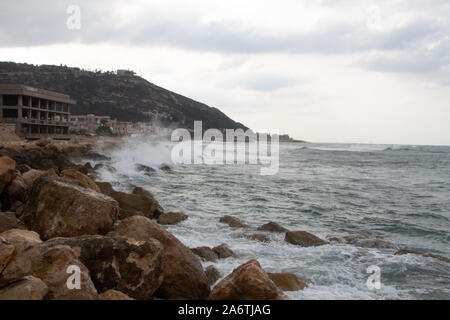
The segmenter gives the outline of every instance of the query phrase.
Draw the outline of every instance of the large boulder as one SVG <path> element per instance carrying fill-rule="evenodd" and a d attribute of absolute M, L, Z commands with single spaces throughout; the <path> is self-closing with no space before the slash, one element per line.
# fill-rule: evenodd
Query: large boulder
<path fill-rule="evenodd" d="M 88 176 L 74 169 L 65 169 L 67 170 L 63 170 L 60 174 L 60 177 L 64 180 L 75 183 L 81 186 L 92 190 L 97 192 L 101 192 L 99 187 Z"/>
<path fill-rule="evenodd" d="M 163 247 L 156 239 L 148 239 L 145 241 L 138 241 L 123 237 L 86 236 L 75 238 L 57 238 L 47 241 L 47 245 L 67 245 L 74 249 L 78 254 L 80 261 L 90 270 L 92 279 L 97 289 L 102 292 L 112 289 L 120 291 L 136 299 L 147 299 L 151 298 L 156 289 L 160 286 L 163 280 L 162 265 L 162 255 Z"/>
<path fill-rule="evenodd" d="M 253 259 L 238 267 L 230 274 L 217 284 L 213 289 L 209 297 L 210 300 L 282 300 L 287 298 L 286 296 L 269 277 L 257 260 Z"/>
<path fill-rule="evenodd" d="M 31 276 L 27 276 L 17 281 L 16 281 L 5 287 L 0 289 L 0 300 L 42 300 L 46 296 L 49 291 L 48 287 L 41 279 Z"/>
<path fill-rule="evenodd" d="M 139 241 L 146 241 L 153 238 L 157 240 L 163 245 L 164 249 L 162 256 L 164 281 L 155 293 L 156 297 L 168 299 L 182 298 L 187 299 L 206 299 L 210 292 L 209 283 L 199 259 L 193 254 L 191 250 L 184 245 L 174 236 L 158 224 L 153 222 L 149 219 L 141 216 L 134 216 L 119 222 L 115 231 L 109 233 L 110 236 L 123 236 L 135 239 Z"/>
<path fill-rule="evenodd" d="M 160 224 L 165 225 L 169 225 L 176 224 L 189 218 L 188 217 L 186 214 L 185 214 L 181 212 L 165 212 L 167 213 L 163 213 L 158 217 L 157 222 Z"/>
<path fill-rule="evenodd" d="M 17 176 L 17 172 L 15 169 L 16 165 L 14 160 L 7 156 L 2 156 L 4 157 L 0 157 L 0 194 L 2 193 L 6 186 L 10 184 L 15 178 Z"/>
<path fill-rule="evenodd" d="M 29 199 L 24 209 L 23 219 L 29 228 L 39 233 L 44 240 L 56 237 L 70 237 L 83 235 L 100 234 L 104 234 L 112 229 L 113 225 L 117 219 L 119 210 L 117 202 L 111 198 L 102 194 L 73 184 L 59 179 L 47 177 L 43 177 L 35 182 L 29 194 Z"/>
<path fill-rule="evenodd" d="M 402 249 L 395 252 L 395 255 L 399 255 L 412 254 L 421 256 L 426 257 L 437 259 L 443 262 L 450 263 L 450 259 L 446 257 L 429 253 L 425 253 L 413 250 L 403 249 Z"/>
<path fill-rule="evenodd" d="M 95 287 L 90 278 L 88 269 L 79 261 L 74 250 L 67 246 L 51 246 L 46 243 L 40 242 L 37 235 L 29 231 L 19 230 L 18 231 L 10 230 L 0 235 L 10 243 L 14 245 L 15 250 L 7 265 L 0 274 L 0 286 L 5 286 L 22 278 L 31 275 L 40 279 L 48 286 L 49 290 L 47 298 L 52 299 L 75 300 L 96 300 L 98 295 Z M 81 289 L 70 289 L 67 285 L 69 267 L 77 266 L 80 271 L 80 279 Z"/>
<path fill-rule="evenodd" d="M 100 294 L 99 295 L 99 300 L 112 300 L 116 301 L 121 300 L 136 300 L 119 291 L 110 289 Z"/>
<path fill-rule="evenodd" d="M 307 287 L 308 287 L 307 283 L 302 279 L 297 276 L 297 275 L 289 273 L 268 273 L 269 278 L 281 289 L 284 291 L 296 291 L 301 290 Z"/>
<path fill-rule="evenodd" d="M 391 249 L 397 247 L 392 243 L 385 240 L 378 236 L 374 236 L 371 232 L 356 232 L 354 233 L 349 233 L 341 235 L 327 235 L 326 238 L 328 241 L 336 243 L 341 243 L 354 245 L 359 247 L 372 248 L 378 248 L 380 249 L 387 248 Z"/>
<path fill-rule="evenodd" d="M 150 218 L 156 217 L 160 215 L 161 208 L 159 204 L 150 192 L 141 188 L 135 188 L 132 194 L 121 192 L 114 192 L 109 195 L 116 200 L 119 204 L 120 210 L 120 219 L 124 219 L 135 215 L 144 216 Z"/>
<path fill-rule="evenodd" d="M 0 233 L 12 229 L 26 229 L 25 224 L 24 226 L 23 222 L 16 218 L 16 216 L 14 212 L 0 212 Z"/>
<path fill-rule="evenodd" d="M 290 232 L 286 232 L 285 239 L 285 241 L 295 245 L 298 245 L 303 247 L 318 246 L 319 246 L 327 244 L 329 243 L 319 238 L 312 234 L 305 231 L 288 231 Z"/>
<path fill-rule="evenodd" d="M 246 223 L 240 219 L 232 216 L 227 215 L 220 218 L 219 222 L 227 224 L 231 227 L 240 228 L 249 228 L 250 226 Z"/>
<path fill-rule="evenodd" d="M 270 222 L 260 226 L 258 229 L 259 231 L 263 231 L 280 232 L 285 232 L 290 231 L 277 223 L 272 221 Z"/>

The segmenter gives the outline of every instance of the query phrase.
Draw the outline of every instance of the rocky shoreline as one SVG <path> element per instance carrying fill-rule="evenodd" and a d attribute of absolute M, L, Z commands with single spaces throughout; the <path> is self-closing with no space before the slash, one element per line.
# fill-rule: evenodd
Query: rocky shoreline
<path fill-rule="evenodd" d="M 41 140 L 35 142 L 13 141 L 4 141 L 0 146 L 0 299 L 36 300 L 49 299 L 117 300 L 199 299 L 242 300 L 287 299 L 286 291 L 302 290 L 309 285 L 295 274 L 283 273 L 267 273 L 255 259 L 249 260 L 218 282 L 222 276 L 214 266 L 203 268 L 201 261 L 215 262 L 219 259 L 235 258 L 236 254 L 225 244 L 211 248 L 207 246 L 189 248 L 167 230 L 165 226 L 189 219 L 183 212 L 166 212 L 150 191 L 137 186 L 129 193 L 116 191 L 110 183 L 97 181 L 97 171 L 106 165 L 93 166 L 88 162 L 83 165 L 72 163 L 73 158 L 108 160 L 106 156 L 94 150 L 106 150 L 120 145 L 121 141 L 112 139 L 86 138 L 68 142 Z M 267 232 L 285 233 L 285 242 L 303 247 L 326 245 L 330 243 L 345 243 L 363 247 L 389 248 L 396 249 L 394 245 L 369 233 L 359 233 L 344 235 L 330 235 L 325 240 L 305 231 L 291 231 L 274 222 L 255 227 L 233 216 L 224 216 L 219 220 L 231 228 L 241 228 L 246 231 L 245 236 L 255 241 L 268 242 Z M 68 279 L 74 266 L 80 273 L 80 288 L 69 288 Z M 417 254 L 447 262 L 449 258 L 407 250 L 399 250 L 394 254 Z M 155 169 L 139 164 L 135 166 L 144 174 L 150 174 Z M 173 173 L 168 165 L 159 168 L 168 173 Z"/>

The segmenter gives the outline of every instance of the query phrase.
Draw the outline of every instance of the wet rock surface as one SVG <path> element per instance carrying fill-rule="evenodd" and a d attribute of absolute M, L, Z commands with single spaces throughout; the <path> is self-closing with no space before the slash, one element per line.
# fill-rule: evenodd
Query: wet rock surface
<path fill-rule="evenodd" d="M 134 216 L 119 222 L 115 231 L 109 233 L 110 236 L 123 236 L 135 239 L 139 241 L 145 241 L 152 238 L 158 240 L 164 248 L 162 256 L 163 270 L 163 281 L 161 285 L 155 293 L 156 297 L 168 299 L 176 299 L 180 298 L 189 299 L 203 299 L 207 298 L 210 292 L 209 283 L 199 259 L 190 249 L 180 242 L 177 238 L 167 231 L 161 226 L 147 218 L 140 216 Z"/>
<path fill-rule="evenodd" d="M 318 246 L 319 246 L 327 244 L 329 243 L 325 241 L 308 232 L 304 231 L 288 231 L 290 232 L 286 232 L 285 239 L 285 241 L 295 245 L 298 245 L 303 247 Z"/>
<path fill-rule="evenodd" d="M 189 218 L 188 217 L 187 215 L 181 212 L 166 212 L 161 214 L 160 214 L 157 220 L 158 223 L 165 225 L 169 225 L 176 224 Z"/>
<path fill-rule="evenodd" d="M 351 233 L 340 235 L 327 235 L 326 239 L 331 242 L 336 243 L 342 243 L 354 245 L 359 247 L 372 248 L 377 248 L 381 249 L 386 248 L 397 248 L 394 244 L 385 240 L 380 237 L 376 236 L 369 232 L 359 232 L 355 233 Z"/>
<path fill-rule="evenodd" d="M 301 290 L 307 287 L 309 287 L 308 286 L 305 281 L 297 276 L 297 275 L 289 273 L 268 273 L 269 278 L 281 289 L 284 291 L 296 291 Z"/>
<path fill-rule="evenodd" d="M 238 257 L 237 256 L 231 248 L 226 244 L 222 244 L 213 248 L 212 249 L 217 255 L 219 259 L 223 259 L 231 257 L 234 258 Z"/>
<path fill-rule="evenodd" d="M 29 195 L 29 200 L 25 206 L 23 216 L 23 220 L 30 229 L 39 233 L 44 240 L 56 237 L 70 237 L 82 235 L 97 234 L 104 234 L 112 229 L 113 224 L 117 219 L 119 210 L 117 202 L 111 198 L 102 194 L 56 178 L 42 177 L 34 183 Z"/>
<path fill-rule="evenodd" d="M 250 227 L 247 223 L 236 217 L 226 215 L 220 218 L 219 222 L 227 224 L 231 227 L 238 228 L 248 228 Z"/>
<path fill-rule="evenodd" d="M 220 278 L 220 273 L 217 269 L 217 268 L 212 265 L 210 265 L 205 269 L 205 273 L 208 279 L 209 284 L 212 285 Z"/>
<path fill-rule="evenodd" d="M 402 249 L 395 252 L 395 255 L 401 255 L 410 254 L 417 255 L 425 257 L 430 257 L 436 259 L 437 259 L 443 262 L 450 263 L 450 259 L 446 257 L 430 253 L 426 253 L 413 250 L 403 249 Z"/>
<path fill-rule="evenodd" d="M 245 263 L 233 270 L 233 272 L 226 277 L 215 286 L 210 294 L 209 299 L 214 300 L 282 300 L 287 298 L 287 297 L 268 276 L 257 260 L 253 259 Z"/>
<path fill-rule="evenodd" d="M 259 232 L 260 231 L 264 231 L 279 232 L 285 232 L 290 231 L 277 223 L 275 222 L 270 222 L 258 227 Z"/>
<path fill-rule="evenodd" d="M 87 236 L 74 238 L 56 238 L 47 242 L 50 246 L 62 245 L 66 245 L 74 249 L 78 254 L 80 261 L 90 270 L 92 280 L 98 290 L 102 292 L 111 289 L 120 291 L 136 299 L 149 299 L 161 284 L 163 279 L 162 268 L 162 255 L 163 247 L 156 239 L 149 239 L 145 241 L 138 241 L 123 237 Z"/>
<path fill-rule="evenodd" d="M 19 220 L 14 212 L 0 212 L 0 233 L 12 229 L 26 229 L 26 227 L 23 222 Z"/>
<path fill-rule="evenodd" d="M 31 276 L 27 276 L 14 282 L 3 288 L 0 288 L 0 300 L 42 300 L 46 296 L 49 291 L 48 287 L 41 279 Z"/>

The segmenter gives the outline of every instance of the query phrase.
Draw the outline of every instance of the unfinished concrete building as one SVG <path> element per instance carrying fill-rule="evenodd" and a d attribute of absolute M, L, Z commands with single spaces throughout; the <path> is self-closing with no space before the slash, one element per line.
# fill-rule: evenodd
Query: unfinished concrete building
<path fill-rule="evenodd" d="M 69 139 L 69 131 L 70 105 L 77 103 L 67 95 L 19 84 L 0 84 L 0 121 L 7 126 L 17 134 L 28 139 L 36 139 L 44 137 L 48 137 L 56 139 Z"/>

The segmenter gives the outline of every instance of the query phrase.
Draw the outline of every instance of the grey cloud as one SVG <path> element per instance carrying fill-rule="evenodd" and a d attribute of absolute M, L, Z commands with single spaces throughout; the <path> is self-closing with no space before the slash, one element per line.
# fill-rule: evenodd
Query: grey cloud
<path fill-rule="evenodd" d="M 206 24 L 199 24 L 196 17 L 185 17 L 181 20 L 161 15 L 157 12 L 143 12 L 134 22 L 117 29 L 113 8 L 110 1 L 78 1 L 82 9 L 82 30 L 72 31 L 66 29 L 66 8 L 72 2 L 42 0 L 38 2 L 32 1 L 15 1 L 3 5 L 0 14 L 0 46 L 9 47 L 71 42 L 77 40 L 87 43 L 109 42 L 151 46 L 161 44 L 166 44 L 194 50 L 201 50 L 240 53 L 276 52 L 309 53 L 342 53 L 373 49 L 385 50 L 402 49 L 429 36 L 442 31 L 443 26 L 436 25 L 433 19 L 415 21 L 409 25 L 386 34 L 371 33 L 364 25 L 341 24 L 323 29 L 319 28 L 309 33 L 295 33 L 279 35 L 269 35 L 253 29 L 226 22 L 217 22 Z"/>
<path fill-rule="evenodd" d="M 423 48 L 428 43 L 444 38 L 450 34 L 450 28 L 447 21 L 433 17 L 415 19 L 409 24 L 386 33 L 372 32 L 363 24 L 359 25 L 342 22 L 337 25 L 317 28 L 309 33 L 269 34 L 231 22 L 217 22 L 206 24 L 200 24 L 196 16 L 186 16 L 176 19 L 160 12 L 143 12 L 132 22 L 118 28 L 114 9 L 121 1 L 95 1 L 81 0 L 75 1 L 82 9 L 82 30 L 67 30 L 66 25 L 67 14 L 66 9 L 73 1 L 52 1 L 48 0 L 34 1 L 17 0 L 3 5 L 0 14 L 0 47 L 25 47 L 73 42 L 78 41 L 88 44 L 100 43 L 104 42 L 137 46 L 145 46 L 168 45 L 190 50 L 218 52 L 223 53 L 297 53 L 340 54 L 371 51 L 404 51 L 410 59 L 401 61 L 391 58 L 382 57 L 365 63 L 366 68 L 383 71 L 406 72 L 421 72 L 432 71 L 448 62 L 443 56 L 449 52 L 436 52 L 429 58 Z M 270 83 L 259 80 L 248 85 L 255 88 L 272 87 Z M 434 0 L 432 5 L 436 6 L 436 11 L 439 15 L 439 5 L 444 6 L 444 14 L 450 15 L 447 6 L 439 0 Z M 336 5 L 335 1 L 322 1 L 325 5 Z"/>

